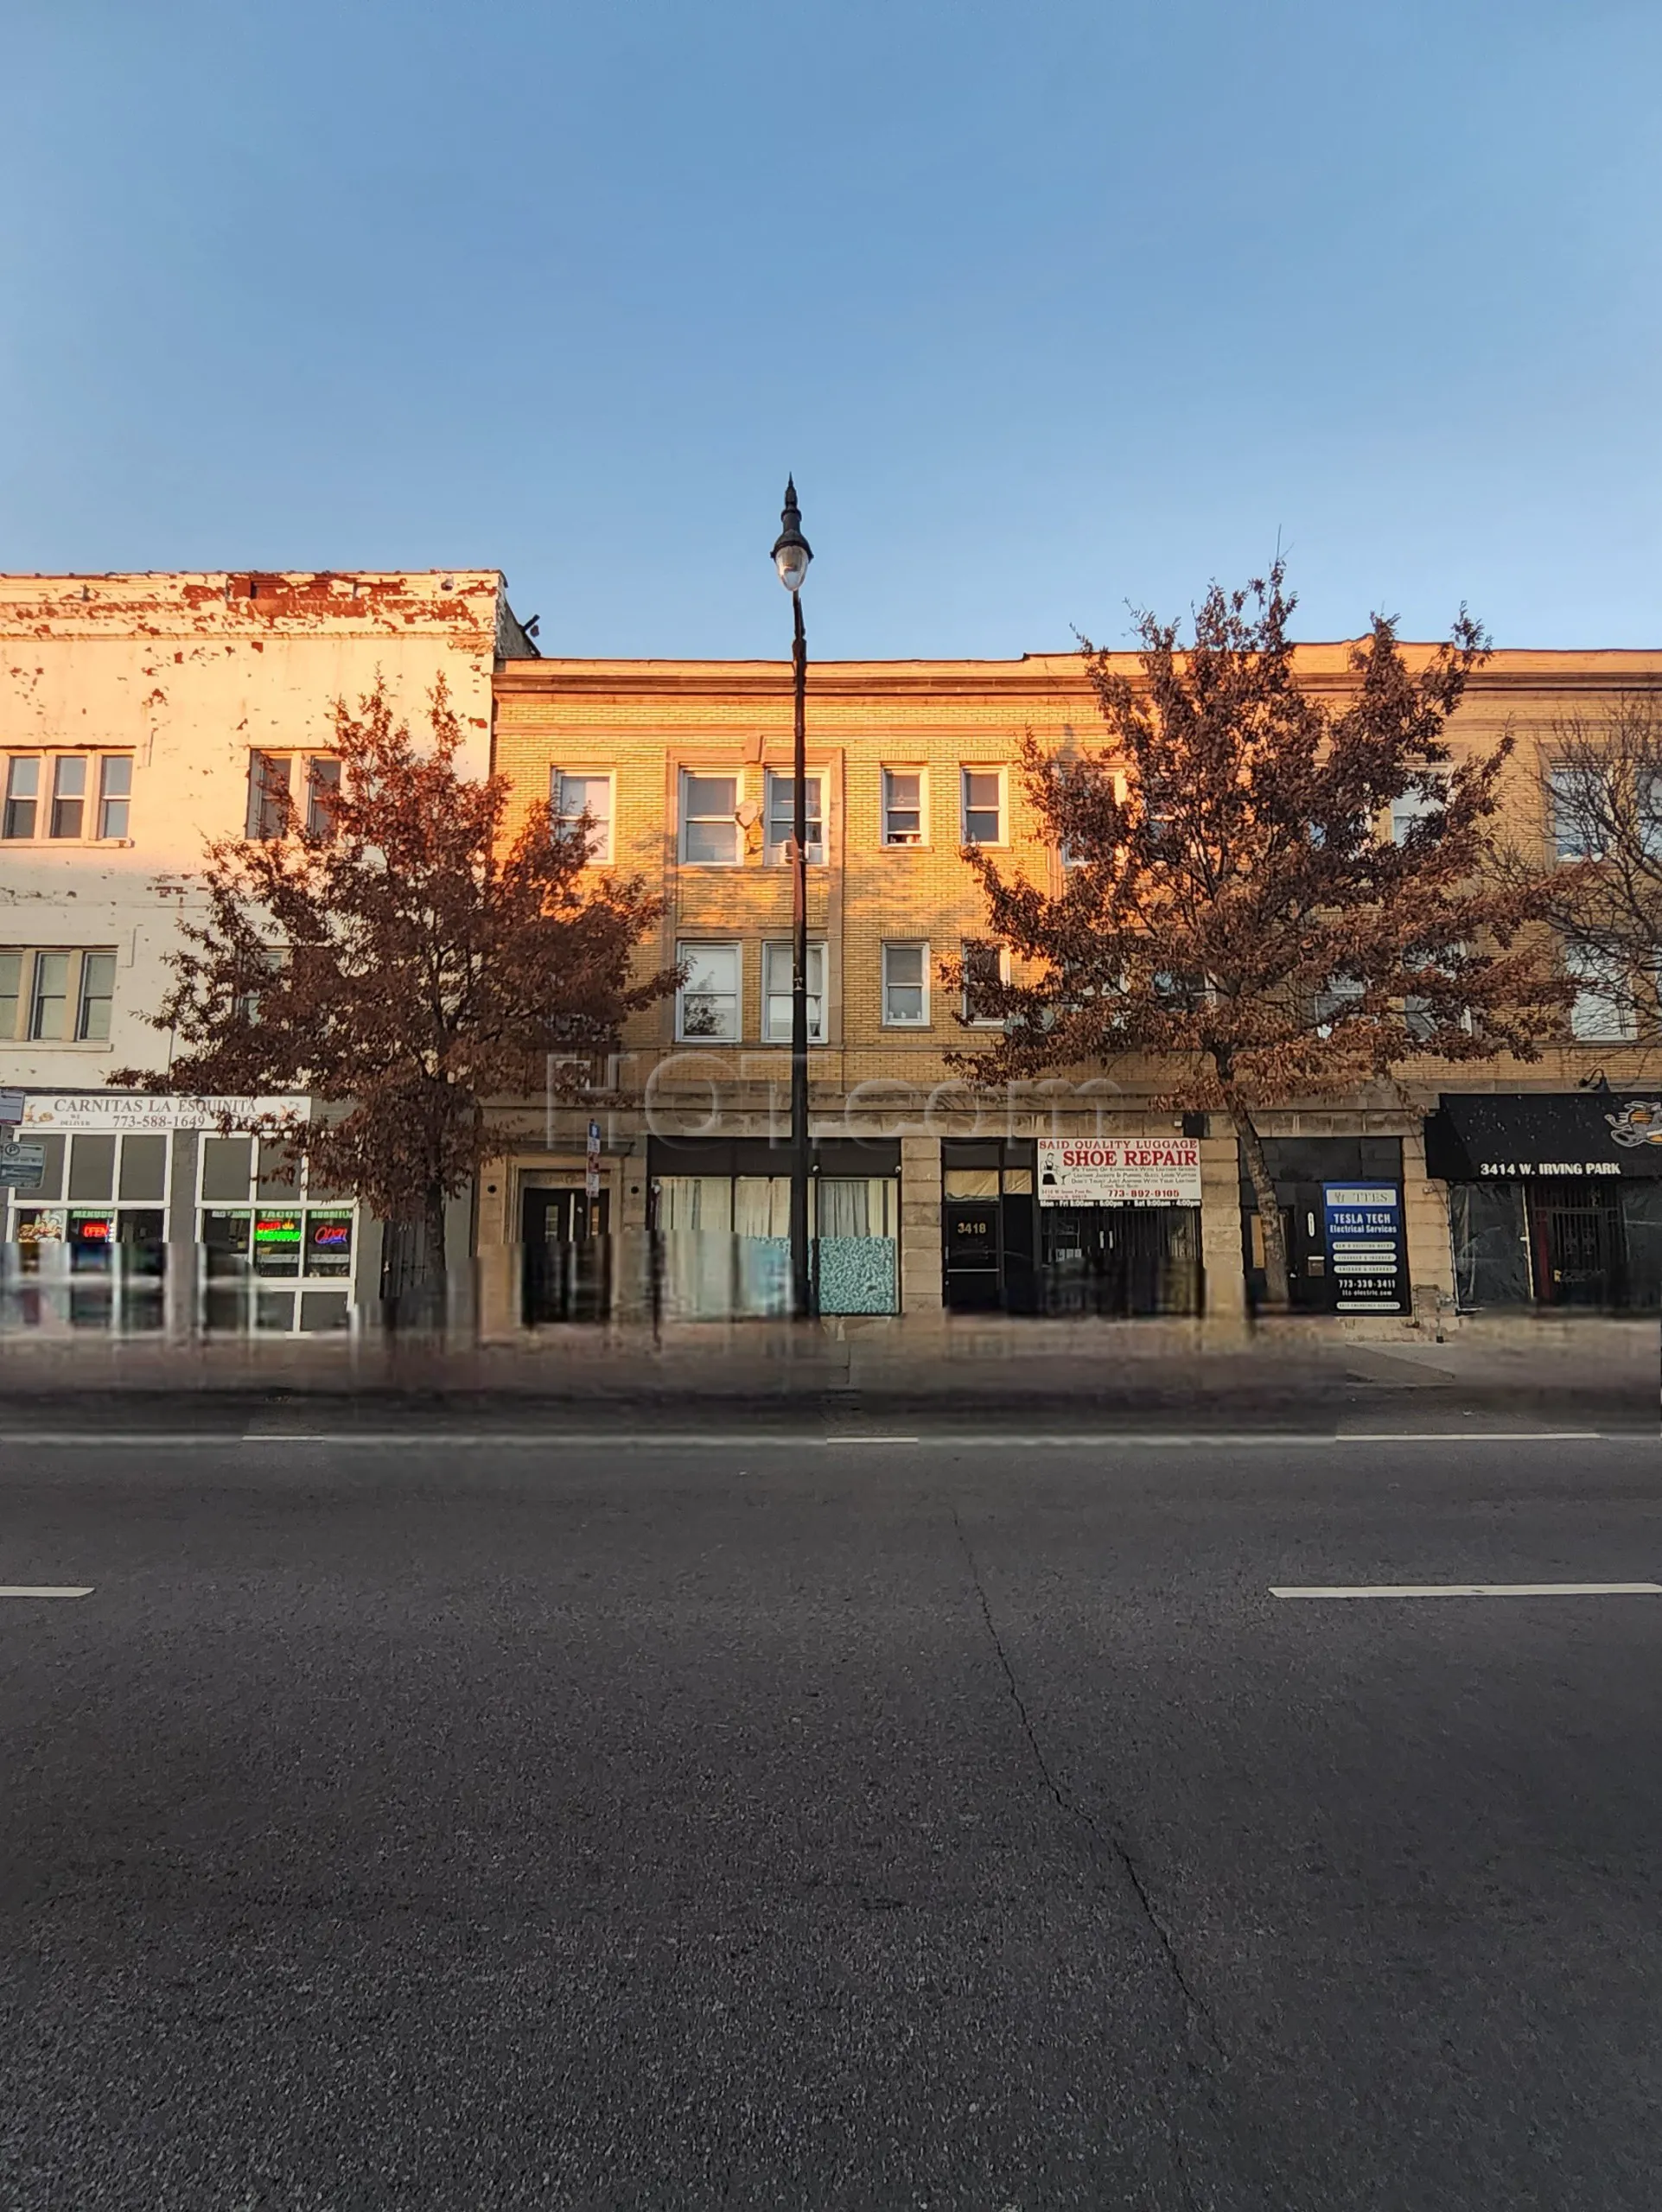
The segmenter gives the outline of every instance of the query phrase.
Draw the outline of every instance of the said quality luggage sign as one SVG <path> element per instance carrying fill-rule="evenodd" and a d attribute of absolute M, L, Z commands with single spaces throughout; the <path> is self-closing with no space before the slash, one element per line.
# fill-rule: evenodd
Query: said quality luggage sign
<path fill-rule="evenodd" d="M 1201 1201 L 1199 1140 L 1164 1135 L 1140 1138 L 1038 1139 L 1038 1196 L 1042 1205 L 1199 1206 Z"/>

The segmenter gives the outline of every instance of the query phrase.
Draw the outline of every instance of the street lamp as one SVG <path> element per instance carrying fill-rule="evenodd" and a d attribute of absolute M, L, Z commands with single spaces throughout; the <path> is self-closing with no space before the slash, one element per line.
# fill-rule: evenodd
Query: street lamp
<path fill-rule="evenodd" d="M 799 1320 L 812 1318 L 814 1302 L 809 1236 L 810 1144 L 808 1104 L 807 879 L 807 815 L 806 782 L 806 636 L 799 594 L 812 555 L 803 534 L 793 479 L 789 479 L 781 518 L 783 528 L 771 551 L 780 582 L 792 595 L 793 613 L 794 742 L 792 857 L 793 910 L 791 1059 L 791 1179 L 790 1233 L 793 1313 Z"/>

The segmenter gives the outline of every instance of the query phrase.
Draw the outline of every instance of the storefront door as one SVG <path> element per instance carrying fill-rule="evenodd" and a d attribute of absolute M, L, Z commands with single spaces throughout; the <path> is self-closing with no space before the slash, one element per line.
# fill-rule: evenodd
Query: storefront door
<path fill-rule="evenodd" d="M 984 1199 L 947 1200 L 943 1213 L 946 1304 L 952 1311 L 997 1311 L 1002 1304 L 999 1223 L 1000 1202 L 996 1197 Z"/>
<path fill-rule="evenodd" d="M 522 1224 L 524 1250 L 523 1311 L 525 1325 L 603 1319 L 610 1307 L 611 1276 L 608 1193 L 590 1197 L 579 1190 L 532 1188 L 524 1193 Z"/>
<path fill-rule="evenodd" d="M 1527 1193 L 1538 1299 L 1542 1304 L 1617 1309 L 1625 1303 L 1621 1191 L 1601 1187 L 1587 1179 L 1531 1185 Z"/>

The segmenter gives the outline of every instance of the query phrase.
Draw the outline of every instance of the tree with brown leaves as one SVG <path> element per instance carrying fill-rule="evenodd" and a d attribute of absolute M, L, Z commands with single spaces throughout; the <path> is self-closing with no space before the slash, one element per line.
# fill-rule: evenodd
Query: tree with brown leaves
<path fill-rule="evenodd" d="M 1563 950 L 1567 970 L 1579 985 L 1591 1035 L 1652 1045 L 1662 1039 L 1662 705 L 1650 694 L 1628 694 L 1614 698 L 1601 714 L 1566 715 L 1553 721 L 1544 749 L 1538 785 L 1548 849 L 1515 841 L 1502 851 L 1502 872 L 1508 881 L 1533 888 Z"/>
<path fill-rule="evenodd" d="M 1487 756 L 1455 762 L 1442 732 L 1487 644 L 1463 609 L 1450 639 L 1417 675 L 1407 666 L 1391 621 L 1379 617 L 1353 654 L 1353 683 L 1333 703 L 1298 683 L 1287 626 L 1295 605 L 1279 560 L 1268 576 L 1230 594 L 1213 586 L 1183 648 L 1177 626 L 1139 615 L 1141 682 L 1131 680 L 1086 640 L 1082 651 L 1109 741 L 1100 753 L 1047 753 L 1029 734 L 1022 755 L 1026 788 L 1064 862 L 1059 893 L 1003 873 L 985 850 L 965 852 L 983 880 L 993 935 L 1026 966 L 1017 981 L 970 980 L 971 1016 L 1003 1017 L 1006 1032 L 990 1053 L 959 1058 L 995 1081 L 1147 1055 L 1168 1079 L 1161 1106 L 1226 1113 L 1237 1133 L 1263 1221 L 1268 1308 L 1289 1305 L 1286 1239 L 1254 1113 L 1262 1107 L 1346 1093 L 1412 1055 L 1468 1062 L 1506 1052 L 1533 1058 L 1564 995 L 1546 950 L 1525 926 L 1540 911 L 1532 888 L 1498 886 L 1487 871 L 1497 789 L 1510 738 Z M 1405 822 L 1400 837 L 1381 834 L 1393 804 Z"/>
<path fill-rule="evenodd" d="M 303 815 L 283 790 L 267 794 L 267 835 L 220 840 L 207 849 L 205 915 L 185 925 L 171 992 L 151 1021 L 178 1041 L 166 1073 L 124 1069 L 110 1083 L 239 1096 L 305 1094 L 331 1111 L 277 1133 L 333 1186 L 352 1190 L 386 1222 L 413 1230 L 427 1287 L 443 1279 L 445 1205 L 483 1165 L 530 1133 L 487 1125 L 487 1102 L 539 1093 L 549 1055 L 588 1056 L 614 1051 L 625 1016 L 674 989 L 673 970 L 633 977 L 634 950 L 660 911 L 640 881 L 586 873 L 586 823 L 567 835 L 540 804 L 512 842 L 504 840 L 507 779 L 470 779 L 457 768 L 461 729 L 442 683 L 431 696 L 430 742 L 417 744 L 379 684 L 353 715 L 341 702 L 334 713 L 338 779 L 315 780 Z"/>

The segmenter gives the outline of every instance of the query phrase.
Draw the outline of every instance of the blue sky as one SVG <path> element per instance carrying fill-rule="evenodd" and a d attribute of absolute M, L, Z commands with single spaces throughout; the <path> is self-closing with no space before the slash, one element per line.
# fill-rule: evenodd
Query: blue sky
<path fill-rule="evenodd" d="M 10 0 L 0 83 L 0 569 L 500 566 L 551 652 L 767 656 L 787 650 L 787 605 L 766 563 L 786 468 L 795 471 L 817 558 L 805 602 L 817 656 L 998 655 L 1125 641 L 1128 601 L 1169 614 L 1288 548 L 1304 636 L 1351 635 L 1381 606 L 1414 634 L 1440 633 L 1464 599 L 1505 645 L 1662 644 L 1660 8 L 1594 0 L 839 0 L 812 8 L 691 0 L 294 0 L 256 9 L 234 0 Z"/>

